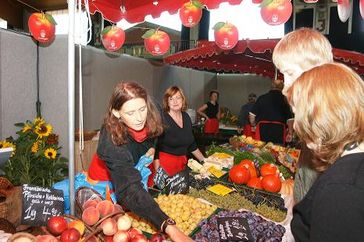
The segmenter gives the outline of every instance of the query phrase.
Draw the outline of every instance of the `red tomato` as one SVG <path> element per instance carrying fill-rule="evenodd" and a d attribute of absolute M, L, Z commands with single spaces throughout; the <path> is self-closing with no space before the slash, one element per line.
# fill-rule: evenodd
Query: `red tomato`
<path fill-rule="evenodd" d="M 102 41 L 103 45 L 107 50 L 112 51 L 116 51 L 121 48 L 125 41 L 125 32 L 120 28 L 116 26 L 107 26 L 102 32 Z"/>
<path fill-rule="evenodd" d="M 275 175 L 279 173 L 279 171 L 277 167 L 278 166 L 274 166 L 276 165 L 269 163 L 265 163 L 267 164 L 262 165 L 260 169 L 260 175 L 264 177 L 264 176 L 271 175 Z"/>
<path fill-rule="evenodd" d="M 257 172 L 255 167 L 254 162 L 248 159 L 245 159 L 243 160 L 237 165 L 242 166 L 243 166 L 247 168 L 249 171 L 251 179 L 252 178 L 256 178 L 257 176 Z"/>
<path fill-rule="evenodd" d="M 229 172 L 229 176 L 232 182 L 236 183 L 237 184 L 246 184 L 250 178 L 250 174 L 248 169 L 247 168 L 243 166 L 236 165 L 234 166 L 233 166 Z"/>
<path fill-rule="evenodd" d="M 170 46 L 170 39 L 167 33 L 164 32 L 160 30 L 150 30 L 153 32 L 150 32 L 150 36 L 144 37 L 144 43 L 146 50 L 150 53 L 155 56 L 164 54 L 169 50 Z"/>
<path fill-rule="evenodd" d="M 266 6 L 262 7 L 260 12 L 263 20 L 268 24 L 271 25 L 279 25 L 284 23 L 287 22 L 290 17 L 292 13 L 292 5 L 290 0 L 273 0 L 271 3 Z"/>
<path fill-rule="evenodd" d="M 360 0 L 359 7 L 360 9 L 360 13 L 363 20 L 364 18 L 364 0 Z"/>
<path fill-rule="evenodd" d="M 42 13 L 34 13 L 29 17 L 28 22 L 28 24 L 29 30 L 34 39 L 42 43 L 46 43 L 53 40 L 53 39 L 55 35 L 55 24 L 54 20 L 51 15 Z M 50 22 L 51 19 L 54 23 Z"/>
<path fill-rule="evenodd" d="M 279 192 L 281 188 L 282 183 L 281 182 L 280 178 L 276 175 L 268 175 L 264 177 L 263 176 L 262 182 L 262 186 L 264 190 L 271 192 Z"/>
<path fill-rule="evenodd" d="M 198 24 L 201 19 L 202 15 L 202 9 L 196 6 L 196 5 L 189 1 L 190 2 L 187 2 L 181 7 L 179 11 L 179 15 L 183 25 L 186 27 L 192 27 Z"/>
<path fill-rule="evenodd" d="M 253 178 L 252 178 L 248 181 L 247 186 L 252 188 L 259 189 L 263 189 L 262 186 L 262 177 L 255 177 Z"/>
<path fill-rule="evenodd" d="M 216 24 L 215 23 L 214 30 L 215 42 L 220 48 L 224 50 L 228 50 L 234 48 L 238 41 L 238 30 L 233 24 L 220 22 Z"/>

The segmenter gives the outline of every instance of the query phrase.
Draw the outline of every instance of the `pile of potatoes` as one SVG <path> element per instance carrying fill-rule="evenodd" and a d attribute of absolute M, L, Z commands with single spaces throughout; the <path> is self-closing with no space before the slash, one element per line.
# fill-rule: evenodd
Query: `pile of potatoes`
<path fill-rule="evenodd" d="M 186 234 L 190 234 L 197 226 L 200 221 L 210 216 L 217 208 L 216 206 L 212 205 L 202 202 L 196 198 L 181 194 L 177 194 L 173 195 L 160 195 L 155 199 L 161 208 L 167 215 L 175 220 L 178 227 Z M 155 233 L 156 229 L 152 225 L 146 221 L 131 213 L 127 214 L 132 218 L 132 226 L 146 232 L 151 233 Z"/>

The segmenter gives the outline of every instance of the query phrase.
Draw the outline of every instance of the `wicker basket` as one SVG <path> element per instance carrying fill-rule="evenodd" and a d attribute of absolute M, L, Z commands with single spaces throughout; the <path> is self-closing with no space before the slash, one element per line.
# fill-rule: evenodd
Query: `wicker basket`
<path fill-rule="evenodd" d="M 11 191 L 14 186 L 13 185 L 8 179 L 4 177 L 0 177 L 0 218 L 7 218 L 8 210 L 8 205 L 6 202 L 6 198 L 10 195 Z"/>
<path fill-rule="evenodd" d="M 76 199 L 75 197 L 76 202 L 75 207 L 75 214 L 78 218 L 82 219 L 83 206 L 86 201 L 91 200 L 96 200 L 100 201 L 104 200 L 102 196 L 95 190 L 89 187 L 81 187 L 77 189 L 76 194 Z"/>

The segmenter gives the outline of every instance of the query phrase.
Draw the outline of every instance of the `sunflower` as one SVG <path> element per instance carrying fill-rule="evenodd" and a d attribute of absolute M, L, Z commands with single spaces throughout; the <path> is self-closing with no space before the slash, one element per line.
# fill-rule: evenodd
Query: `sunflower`
<path fill-rule="evenodd" d="M 31 152 L 33 153 L 37 153 L 39 149 L 39 142 L 37 141 L 35 142 L 34 142 L 31 148 Z"/>
<path fill-rule="evenodd" d="M 38 138 L 46 137 L 50 135 L 52 131 L 52 126 L 49 124 L 44 123 L 40 123 L 35 129 L 35 133 L 38 134 Z"/>
<path fill-rule="evenodd" d="M 29 124 L 25 124 L 22 130 L 23 133 L 27 132 L 27 131 L 32 129 L 31 125 Z"/>
<path fill-rule="evenodd" d="M 46 121 L 42 118 L 40 117 L 38 117 L 34 119 L 33 123 L 36 125 L 44 124 L 45 122 Z"/>
<path fill-rule="evenodd" d="M 56 150 L 52 148 L 49 148 L 45 150 L 44 154 L 46 158 L 51 159 L 55 159 L 57 154 L 57 151 Z"/>

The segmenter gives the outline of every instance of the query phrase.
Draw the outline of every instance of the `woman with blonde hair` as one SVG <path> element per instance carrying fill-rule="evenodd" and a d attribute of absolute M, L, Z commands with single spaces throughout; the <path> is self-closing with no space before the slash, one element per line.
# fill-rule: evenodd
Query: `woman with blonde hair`
<path fill-rule="evenodd" d="M 364 112 L 364 82 L 357 74 L 345 65 L 336 63 L 331 63 L 316 67 L 302 74 L 287 91 L 287 96 L 295 114 L 294 130 L 313 152 L 316 159 L 314 165 L 315 169 L 322 173 L 315 182 L 305 197 L 293 208 L 293 219 L 291 223 L 291 228 L 296 241 L 361 241 L 364 237 Z"/>

